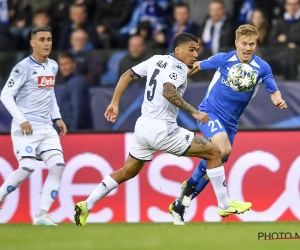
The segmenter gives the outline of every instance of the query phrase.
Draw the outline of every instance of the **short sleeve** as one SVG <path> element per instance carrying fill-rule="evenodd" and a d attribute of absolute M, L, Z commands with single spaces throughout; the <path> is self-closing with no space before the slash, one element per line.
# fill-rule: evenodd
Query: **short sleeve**
<path fill-rule="evenodd" d="M 163 80 L 164 83 L 168 82 L 172 83 L 177 89 L 179 87 L 186 82 L 188 68 L 184 65 L 182 64 L 174 64 L 171 69 L 167 72 L 166 73 Z"/>
<path fill-rule="evenodd" d="M 201 70 L 216 70 L 223 64 L 226 53 L 218 53 L 214 55 L 206 59 L 207 60 L 200 61 L 200 66 Z"/>
<path fill-rule="evenodd" d="M 141 63 L 131 68 L 131 71 L 140 78 L 147 76 L 147 74 L 148 64 L 150 59 L 149 59 L 145 61 L 144 61 Z"/>
<path fill-rule="evenodd" d="M 276 82 L 273 76 L 273 74 L 271 68 L 267 63 L 264 70 L 265 72 L 262 78 L 262 81 L 265 86 L 267 91 L 270 93 L 274 93 L 274 92 L 278 91 L 277 83 Z"/>

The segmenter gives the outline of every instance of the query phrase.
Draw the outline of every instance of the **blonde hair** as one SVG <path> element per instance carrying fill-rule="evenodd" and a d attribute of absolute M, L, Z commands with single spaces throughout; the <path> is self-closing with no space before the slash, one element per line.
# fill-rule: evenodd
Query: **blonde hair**
<path fill-rule="evenodd" d="M 237 41 L 241 36 L 255 36 L 257 40 L 258 38 L 258 32 L 257 28 L 249 24 L 246 24 L 239 26 L 237 30 L 236 31 L 236 37 Z"/>

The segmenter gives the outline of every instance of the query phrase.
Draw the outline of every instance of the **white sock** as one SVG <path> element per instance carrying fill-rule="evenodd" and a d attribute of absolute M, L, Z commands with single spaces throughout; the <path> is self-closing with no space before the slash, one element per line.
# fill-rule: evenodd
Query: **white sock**
<path fill-rule="evenodd" d="M 11 173 L 6 179 L 2 185 L 0 189 L 0 201 L 3 201 L 4 197 L 6 196 L 13 191 L 18 187 L 19 187 L 22 182 L 31 175 L 32 172 L 30 172 L 21 168 L 18 168 L 18 169 Z"/>
<path fill-rule="evenodd" d="M 51 206 L 55 200 L 58 195 L 58 192 L 60 188 L 61 182 L 62 174 L 64 170 L 64 166 L 57 166 L 56 164 L 50 168 L 49 171 L 47 178 L 43 186 L 41 197 L 40 211 L 38 215 L 38 217 L 39 217 L 45 214 L 45 211 L 48 212 Z"/>
<path fill-rule="evenodd" d="M 220 167 L 219 167 L 211 169 L 207 169 L 207 174 L 213 186 L 214 191 L 217 198 L 219 208 L 226 209 L 230 206 L 230 200 L 227 193 L 226 183 L 225 178 L 225 174 L 224 167 L 222 166 Z"/>
<path fill-rule="evenodd" d="M 116 188 L 119 184 L 113 179 L 108 175 L 102 180 L 102 181 L 94 190 L 91 194 L 87 199 L 87 209 L 90 210 L 91 210 L 98 201 L 104 197 L 111 191 Z"/>

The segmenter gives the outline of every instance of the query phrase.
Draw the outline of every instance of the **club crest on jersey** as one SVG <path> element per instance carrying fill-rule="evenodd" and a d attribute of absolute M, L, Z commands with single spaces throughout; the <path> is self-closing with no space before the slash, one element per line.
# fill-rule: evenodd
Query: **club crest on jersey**
<path fill-rule="evenodd" d="M 56 74 L 56 71 L 55 67 L 52 67 L 52 73 L 55 74 Z"/>
<path fill-rule="evenodd" d="M 55 79 L 54 76 L 38 76 L 38 87 L 41 88 L 49 88 L 54 87 L 55 83 Z"/>

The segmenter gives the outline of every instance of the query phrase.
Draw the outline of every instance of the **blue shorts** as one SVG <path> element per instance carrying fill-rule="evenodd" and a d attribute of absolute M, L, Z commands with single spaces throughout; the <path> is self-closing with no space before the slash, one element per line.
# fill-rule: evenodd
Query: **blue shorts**
<path fill-rule="evenodd" d="M 199 119 L 197 122 L 199 130 L 201 131 L 204 137 L 208 140 L 214 136 L 214 135 L 219 133 L 222 132 L 226 132 L 227 135 L 232 146 L 237 130 L 235 129 L 229 128 L 225 122 L 220 118 L 214 112 L 205 110 L 201 110 L 202 112 L 206 112 L 209 116 L 209 120 L 208 122 L 204 124 L 200 124 L 200 123 Z M 224 159 L 225 162 L 228 159 Z"/>

